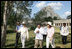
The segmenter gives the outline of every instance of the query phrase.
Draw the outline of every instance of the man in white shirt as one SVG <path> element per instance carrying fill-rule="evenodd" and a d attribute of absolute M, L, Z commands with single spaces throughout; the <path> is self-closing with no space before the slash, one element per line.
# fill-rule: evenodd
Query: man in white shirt
<path fill-rule="evenodd" d="M 43 31 L 39 23 L 38 25 L 34 32 L 36 35 L 35 39 L 35 43 L 34 48 L 38 48 L 38 44 L 40 44 L 40 48 L 42 48 L 43 44 L 43 37 L 42 33 L 43 35 Z"/>
<path fill-rule="evenodd" d="M 63 25 L 61 29 L 60 33 L 62 36 L 62 43 L 65 44 L 67 43 L 67 36 L 69 35 L 69 31 L 67 25 L 66 27 L 66 23 L 63 23 Z"/>
<path fill-rule="evenodd" d="M 54 31 L 54 26 L 53 28 L 51 24 L 53 23 L 49 22 L 47 24 L 47 29 L 46 33 L 47 31 L 46 43 L 46 48 L 49 48 L 49 44 L 51 44 L 52 48 L 55 48 L 54 39 L 53 41 Z"/>
<path fill-rule="evenodd" d="M 26 37 L 28 41 L 29 37 L 28 28 L 26 26 L 25 22 L 22 22 L 23 27 L 22 27 L 17 31 L 20 32 L 21 32 L 21 36 L 22 48 L 25 48 L 25 43 Z"/>

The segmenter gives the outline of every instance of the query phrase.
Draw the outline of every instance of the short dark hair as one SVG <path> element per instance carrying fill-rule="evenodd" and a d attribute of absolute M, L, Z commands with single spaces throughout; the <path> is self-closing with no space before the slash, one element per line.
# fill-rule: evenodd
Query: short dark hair
<path fill-rule="evenodd" d="M 45 26 L 47 24 L 42 24 L 42 26 Z"/>
<path fill-rule="evenodd" d="M 41 25 L 40 23 L 38 24 L 36 25 L 38 25 L 42 26 Z"/>
<path fill-rule="evenodd" d="M 16 23 L 20 23 L 18 20 Z"/>
<path fill-rule="evenodd" d="M 66 25 L 66 23 L 62 23 L 65 25 Z"/>

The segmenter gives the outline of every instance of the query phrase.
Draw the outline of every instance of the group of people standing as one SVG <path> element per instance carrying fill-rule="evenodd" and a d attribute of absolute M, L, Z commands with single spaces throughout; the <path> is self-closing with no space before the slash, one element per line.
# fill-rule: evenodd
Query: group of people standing
<path fill-rule="evenodd" d="M 55 48 L 54 38 L 54 34 L 55 32 L 54 27 L 53 27 L 51 22 L 48 22 L 46 26 L 43 24 L 41 27 L 41 23 L 40 25 L 39 23 L 34 31 L 35 35 L 35 41 L 34 48 L 38 48 L 38 45 L 40 45 L 40 48 L 43 48 L 43 39 L 47 40 L 46 41 L 46 48 L 49 48 L 49 44 L 50 46 L 51 44 L 52 48 Z M 17 23 L 16 32 L 17 32 L 16 35 L 16 41 L 15 48 L 17 48 L 19 37 L 21 37 L 22 48 L 25 48 L 25 43 L 26 39 L 29 40 L 29 34 L 27 26 L 26 28 L 26 23 L 24 22 L 23 21 L 21 25 L 18 21 Z M 61 28 L 60 33 L 62 36 L 62 43 L 65 44 L 67 43 L 67 35 L 69 35 L 68 27 L 67 27 L 65 23 L 63 23 L 63 26 Z"/>

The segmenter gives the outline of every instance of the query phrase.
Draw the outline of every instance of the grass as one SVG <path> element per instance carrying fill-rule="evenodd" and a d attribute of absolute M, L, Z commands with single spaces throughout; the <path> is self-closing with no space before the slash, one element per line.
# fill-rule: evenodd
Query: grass
<path fill-rule="evenodd" d="M 55 39 L 55 43 L 56 47 L 65 48 L 71 48 L 71 28 L 70 31 L 69 29 L 70 33 L 67 39 L 67 44 L 65 45 L 63 45 L 61 41 L 61 37 L 59 33 L 60 32 L 59 28 L 56 28 L 55 26 L 55 33 L 54 37 Z M 11 30 L 12 31 L 8 31 L 6 41 L 5 47 L 3 48 L 14 48 L 15 46 L 16 33 Z M 32 31 L 29 31 L 29 35 L 30 37 L 29 41 L 26 41 L 26 47 L 29 48 L 34 48 L 34 44 L 35 34 L 33 33 L 33 29 Z M 21 40 L 19 38 L 18 48 L 21 48 Z M 46 42 L 44 40 L 43 44 L 43 48 L 46 48 Z"/>

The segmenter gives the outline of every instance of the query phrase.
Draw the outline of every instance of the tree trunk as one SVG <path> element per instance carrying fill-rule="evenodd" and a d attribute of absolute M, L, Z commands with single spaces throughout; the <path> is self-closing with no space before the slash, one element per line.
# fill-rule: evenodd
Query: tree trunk
<path fill-rule="evenodd" d="M 4 47 L 5 46 L 6 36 L 6 31 L 7 27 L 6 24 L 6 20 L 7 8 L 7 2 L 9 1 L 5 1 L 4 11 L 3 18 L 3 23 L 1 35 L 1 47 Z"/>

